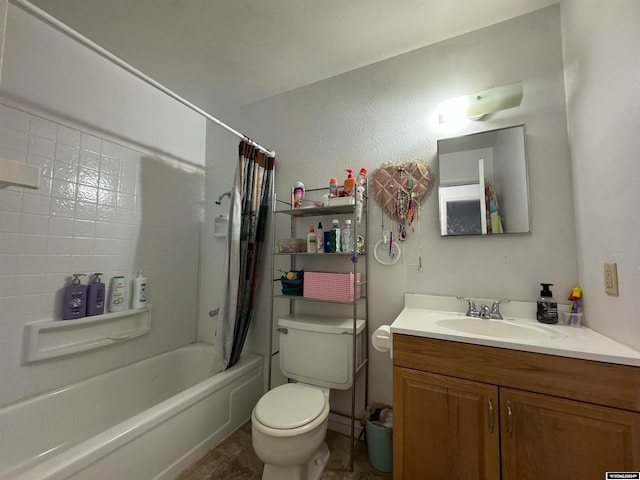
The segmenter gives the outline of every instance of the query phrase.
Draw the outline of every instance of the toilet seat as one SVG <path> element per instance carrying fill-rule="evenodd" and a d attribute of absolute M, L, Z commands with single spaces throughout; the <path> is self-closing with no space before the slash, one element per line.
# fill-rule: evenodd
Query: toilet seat
<path fill-rule="evenodd" d="M 305 425 L 313 421 L 324 411 L 327 401 L 324 392 L 314 387 L 294 383 L 279 386 L 265 394 L 257 403 L 254 410 L 255 417 L 262 425 L 275 429 L 284 430 L 297 428 Z"/>

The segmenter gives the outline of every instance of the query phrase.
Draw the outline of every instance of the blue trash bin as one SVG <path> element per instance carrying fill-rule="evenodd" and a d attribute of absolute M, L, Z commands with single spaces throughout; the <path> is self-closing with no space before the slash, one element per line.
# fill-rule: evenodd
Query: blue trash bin
<path fill-rule="evenodd" d="M 367 420 L 365 428 L 369 459 L 372 466 L 377 470 L 384 472 L 392 472 L 393 449 L 392 446 L 392 434 L 391 430 L 374 424 Z"/>

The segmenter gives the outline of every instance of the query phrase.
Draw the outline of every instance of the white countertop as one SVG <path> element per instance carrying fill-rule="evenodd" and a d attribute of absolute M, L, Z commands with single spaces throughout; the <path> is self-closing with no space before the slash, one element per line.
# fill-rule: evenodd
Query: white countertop
<path fill-rule="evenodd" d="M 530 310 L 536 305 L 526 302 L 515 302 L 501 306 L 506 323 L 525 326 L 525 331 L 543 331 L 550 334 L 544 338 L 501 338 L 465 332 L 455 331 L 437 323 L 444 318 L 467 318 L 472 321 L 485 322 L 501 322 L 501 320 L 493 320 L 465 317 L 465 303 L 450 297 L 438 297 L 426 295 L 406 294 L 405 299 L 405 307 L 391 325 L 390 330 L 392 334 L 402 334 L 495 347 L 612 363 L 636 366 L 640 366 L 640 351 L 634 349 L 609 338 L 587 327 L 575 327 L 563 325 L 546 325 L 529 318 L 517 315 Z M 483 302 L 477 301 L 477 308 Z"/>

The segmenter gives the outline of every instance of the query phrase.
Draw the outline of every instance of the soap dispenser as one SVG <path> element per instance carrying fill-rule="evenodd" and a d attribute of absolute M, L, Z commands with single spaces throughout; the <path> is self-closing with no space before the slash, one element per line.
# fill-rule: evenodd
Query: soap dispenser
<path fill-rule="evenodd" d="M 62 316 L 63 320 L 78 319 L 86 316 L 87 286 L 81 284 L 79 277 L 86 275 L 82 274 L 73 274 L 73 278 L 70 285 L 66 286 L 64 290 L 63 307 Z"/>
<path fill-rule="evenodd" d="M 537 301 L 537 320 L 542 323 L 551 324 L 558 324 L 558 315 L 557 302 L 553 297 L 553 295 L 549 287 L 554 285 L 549 283 L 541 283 L 542 289 L 540 296 Z"/>
<path fill-rule="evenodd" d="M 89 284 L 87 288 L 87 316 L 92 316 L 104 314 L 105 300 L 105 284 L 101 282 L 101 277 L 102 273 L 94 273 L 92 281 Z"/>

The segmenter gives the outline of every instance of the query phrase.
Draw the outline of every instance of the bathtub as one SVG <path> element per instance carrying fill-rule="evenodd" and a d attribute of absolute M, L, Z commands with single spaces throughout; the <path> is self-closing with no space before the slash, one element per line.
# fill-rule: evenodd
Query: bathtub
<path fill-rule="evenodd" d="M 208 377 L 213 355 L 213 347 L 205 344 L 192 344 L 8 406 L 0 410 L 0 478 L 14 480 L 99 479 L 172 479 L 250 418 L 252 409 L 262 393 L 262 361 L 260 357 L 244 354 L 238 364 L 227 371 Z"/>

